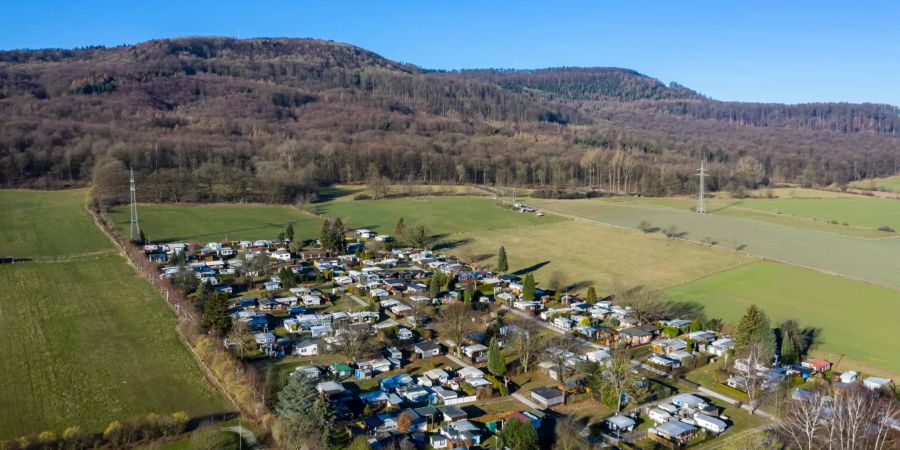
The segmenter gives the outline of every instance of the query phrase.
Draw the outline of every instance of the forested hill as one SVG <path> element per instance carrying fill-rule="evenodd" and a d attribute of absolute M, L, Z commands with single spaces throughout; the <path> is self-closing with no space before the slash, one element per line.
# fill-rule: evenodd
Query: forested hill
<path fill-rule="evenodd" d="M 711 163 L 710 190 L 736 186 L 752 187 L 772 181 L 830 184 L 892 174 L 900 168 L 900 145 L 896 108 L 873 105 L 775 105 L 717 102 L 676 84 L 667 85 L 628 69 L 567 68 L 530 71 L 473 70 L 439 73 L 392 61 L 351 45 L 308 39 L 246 39 L 197 37 L 148 41 L 130 47 L 0 51 L 0 187 L 55 188 L 93 183 L 110 201 L 121 197 L 128 166 L 135 170 L 144 200 L 175 201 L 245 200 L 291 202 L 314 197 L 322 184 L 386 178 L 395 181 L 471 183 L 544 186 L 592 186 L 615 191 L 660 194 L 688 192 L 696 188 L 692 175 L 700 157 Z"/>
<path fill-rule="evenodd" d="M 900 107 L 880 104 L 819 103 L 788 105 L 771 103 L 723 102 L 707 98 L 690 89 L 675 83 L 667 85 L 658 80 L 628 69 L 610 68 L 572 68 L 564 67 L 535 70 L 465 70 L 449 74 L 462 78 L 490 82 L 515 92 L 530 92 L 548 99 L 572 102 L 586 110 L 598 112 L 626 107 L 685 116 L 696 119 L 709 119 L 748 126 L 800 128 L 848 133 L 867 133 L 900 135 Z"/>

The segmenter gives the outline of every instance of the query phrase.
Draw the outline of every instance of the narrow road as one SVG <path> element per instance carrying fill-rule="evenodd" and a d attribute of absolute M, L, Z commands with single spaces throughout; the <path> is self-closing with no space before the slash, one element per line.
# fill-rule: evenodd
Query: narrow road
<path fill-rule="evenodd" d="M 753 410 L 749 405 L 735 399 L 702 386 L 700 386 L 696 389 L 702 394 L 719 399 L 727 403 L 734 405 L 740 404 L 740 407 L 752 413 L 766 418 L 772 420 L 778 420 L 775 416 L 760 409 Z"/>
<path fill-rule="evenodd" d="M 526 397 L 518 392 L 511 394 L 511 396 L 520 402 L 524 404 L 533 409 L 539 410 L 543 410 L 544 408 Z"/>

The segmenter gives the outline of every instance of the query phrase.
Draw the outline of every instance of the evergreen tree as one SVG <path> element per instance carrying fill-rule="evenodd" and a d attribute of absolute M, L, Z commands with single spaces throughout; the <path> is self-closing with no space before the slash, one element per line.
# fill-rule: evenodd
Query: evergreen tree
<path fill-rule="evenodd" d="M 592 304 L 596 302 L 597 298 L 597 296 L 596 291 L 594 286 L 590 286 L 587 291 L 586 298 L 588 303 Z"/>
<path fill-rule="evenodd" d="M 504 376 L 507 370 L 505 357 L 502 353 L 497 340 L 494 336 L 490 342 L 488 350 L 488 370 L 496 376 Z"/>
<path fill-rule="evenodd" d="M 523 286 L 523 299 L 526 301 L 534 301 L 535 297 L 535 282 L 534 277 L 532 273 L 527 273 L 524 279 Z"/>
<path fill-rule="evenodd" d="M 404 242 L 406 241 L 406 234 L 407 232 L 405 223 L 403 217 L 400 217 L 397 222 L 395 226 L 394 233 L 395 238 L 399 241 Z"/>
<path fill-rule="evenodd" d="M 501 437 L 506 447 L 512 450 L 538 450 L 538 436 L 536 431 L 533 426 L 529 423 L 517 418 L 512 418 L 506 422 L 501 432 Z"/>
<path fill-rule="evenodd" d="M 320 242 L 322 250 L 330 251 L 334 247 L 332 229 L 330 220 L 325 220 L 322 224 L 322 228 L 320 236 Z"/>
<path fill-rule="evenodd" d="M 502 273 L 507 271 L 509 269 L 506 251 L 504 246 L 500 246 L 498 253 L 497 260 L 497 271 Z"/>
<path fill-rule="evenodd" d="M 433 298 L 437 297 L 437 296 L 441 291 L 443 284 L 443 277 L 441 272 L 435 272 L 432 277 L 430 281 L 429 288 L 429 295 Z"/>
<path fill-rule="evenodd" d="M 139 243 L 140 245 L 144 245 L 148 242 L 145 234 L 143 229 L 139 229 Z"/>
<path fill-rule="evenodd" d="M 410 244 L 418 248 L 426 248 L 428 243 L 428 232 L 427 228 L 423 225 L 419 224 L 414 227 L 411 233 Z"/>
<path fill-rule="evenodd" d="M 344 244 L 345 240 L 345 229 L 342 220 L 339 218 L 335 218 L 333 222 L 331 228 L 332 239 L 331 242 L 332 246 L 331 250 L 332 250 L 334 254 L 339 254 L 344 252 L 345 250 Z"/>
<path fill-rule="evenodd" d="M 781 350 L 780 362 L 790 364 L 796 364 L 800 362 L 803 356 L 805 349 L 805 339 L 797 321 L 793 320 L 788 320 L 779 325 L 779 332 L 781 340 L 780 346 Z"/>
<path fill-rule="evenodd" d="M 335 416 L 333 407 L 329 401 L 319 395 L 316 389 L 317 381 L 307 377 L 292 377 L 287 385 L 278 393 L 275 408 L 278 415 L 289 422 L 293 430 L 307 439 L 319 439 L 325 448 L 329 448 L 335 437 Z"/>
<path fill-rule="evenodd" d="M 289 267 L 284 267 L 279 270 L 279 277 L 281 281 L 282 289 L 291 289 L 297 285 L 295 276 Z"/>
<path fill-rule="evenodd" d="M 294 240 L 295 235 L 295 231 L 292 223 L 289 223 L 285 231 L 285 235 L 287 239 L 293 242 Z"/>
<path fill-rule="evenodd" d="M 754 304 L 749 307 L 747 311 L 738 324 L 735 336 L 735 345 L 737 351 L 752 344 L 762 344 L 769 356 L 774 357 L 774 334 L 768 318 L 764 312 Z"/>
<path fill-rule="evenodd" d="M 203 313 L 201 326 L 206 329 L 215 331 L 223 334 L 227 333 L 231 325 L 231 320 L 228 309 L 228 300 L 226 296 L 218 293 L 210 293 L 203 303 L 202 309 Z"/>

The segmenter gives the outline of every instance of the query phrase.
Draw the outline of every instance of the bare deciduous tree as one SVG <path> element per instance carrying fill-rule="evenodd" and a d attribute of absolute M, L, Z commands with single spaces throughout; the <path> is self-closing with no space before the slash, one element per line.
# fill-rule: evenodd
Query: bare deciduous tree
<path fill-rule="evenodd" d="M 734 371 L 742 380 L 744 391 L 747 394 L 751 415 L 758 406 L 763 395 L 769 387 L 769 380 L 767 367 L 771 362 L 769 358 L 769 353 L 765 345 L 761 343 L 754 343 L 743 348 L 734 359 Z"/>
<path fill-rule="evenodd" d="M 370 338 L 370 330 L 367 328 L 355 327 L 341 328 L 337 334 L 337 351 L 351 362 L 356 362 L 371 351 Z"/>
<path fill-rule="evenodd" d="M 544 350 L 547 342 L 546 336 L 542 334 L 540 328 L 533 320 L 522 319 L 514 322 L 515 330 L 512 334 L 511 341 L 514 352 L 519 358 L 520 367 L 523 372 L 527 372 L 532 364 L 535 356 Z"/>
<path fill-rule="evenodd" d="M 467 305 L 458 302 L 454 302 L 441 308 L 437 323 L 437 327 L 441 336 L 453 340 L 456 345 L 455 352 L 458 357 L 461 351 L 462 341 L 466 334 L 475 330 L 480 322 L 480 314 Z"/>

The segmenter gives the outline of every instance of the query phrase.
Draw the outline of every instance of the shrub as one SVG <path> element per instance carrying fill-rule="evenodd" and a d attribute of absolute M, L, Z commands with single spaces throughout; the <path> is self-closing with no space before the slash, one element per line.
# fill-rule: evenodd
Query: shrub
<path fill-rule="evenodd" d="M 353 200 L 371 200 L 372 198 L 369 194 L 363 193 L 358 193 L 353 196 Z"/>
<path fill-rule="evenodd" d="M 890 226 L 885 225 L 877 229 L 880 231 L 882 231 L 892 233 L 896 232 L 894 228 Z"/>

